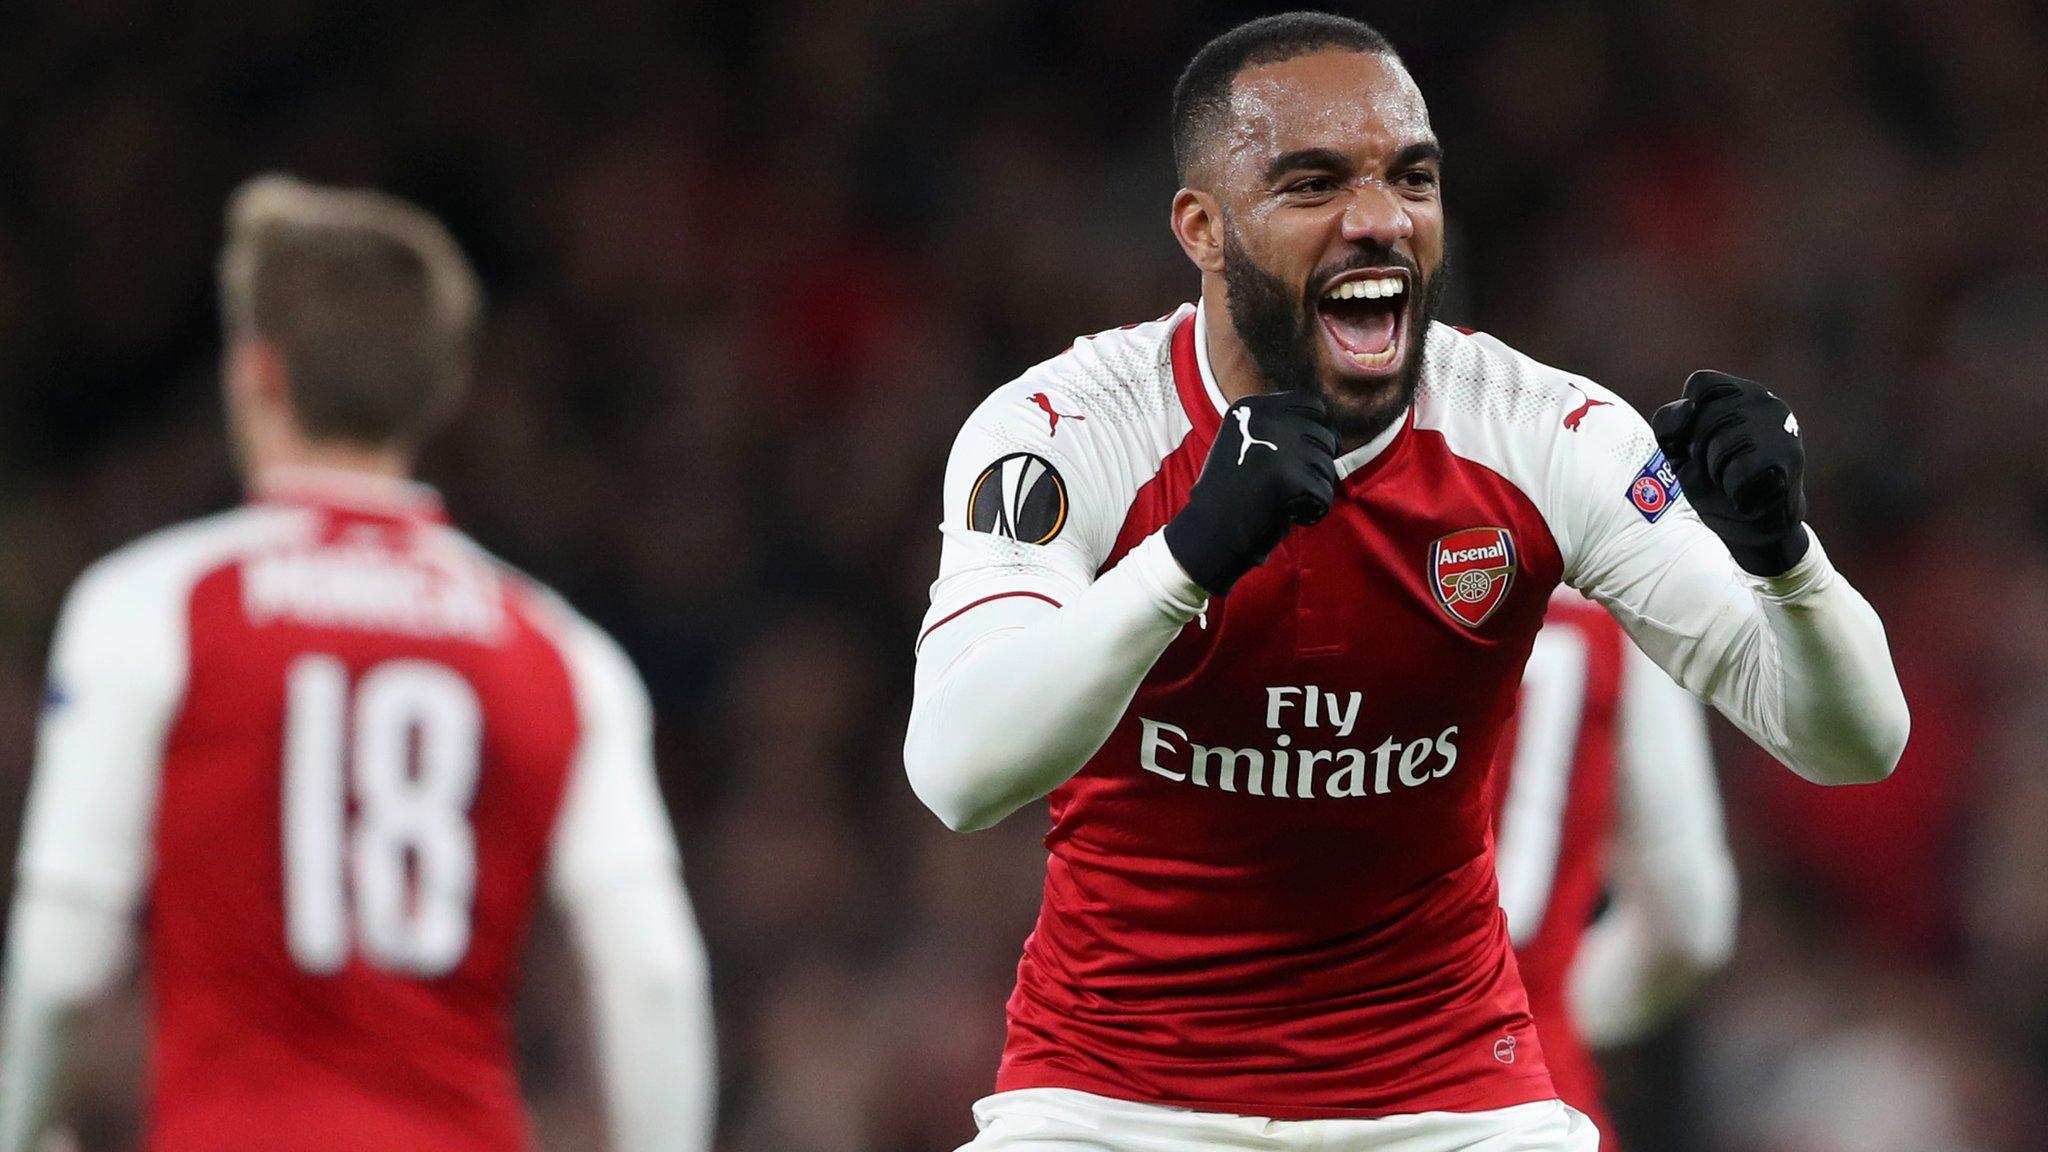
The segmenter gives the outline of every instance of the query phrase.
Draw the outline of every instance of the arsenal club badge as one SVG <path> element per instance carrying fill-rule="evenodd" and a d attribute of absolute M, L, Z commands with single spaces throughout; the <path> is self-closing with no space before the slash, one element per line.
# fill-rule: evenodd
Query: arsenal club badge
<path fill-rule="evenodd" d="M 1430 579 L 1438 602 L 1456 621 L 1477 630 L 1505 601 L 1518 567 L 1516 547 L 1511 533 L 1503 527 L 1483 527 L 1454 532 L 1435 541 L 1430 548 Z"/>

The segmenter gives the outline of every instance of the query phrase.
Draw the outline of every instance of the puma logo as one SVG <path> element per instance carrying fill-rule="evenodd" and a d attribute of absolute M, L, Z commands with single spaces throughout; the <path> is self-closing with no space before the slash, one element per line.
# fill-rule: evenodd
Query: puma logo
<path fill-rule="evenodd" d="M 1049 419 L 1049 436 L 1056 436 L 1058 423 L 1063 418 L 1074 420 L 1085 420 L 1086 416 L 1079 414 L 1061 413 L 1055 409 L 1052 402 L 1046 393 L 1041 392 L 1030 395 L 1028 399 L 1039 407 Z"/>
<path fill-rule="evenodd" d="M 1611 402 L 1593 399 L 1576 385 L 1568 385 L 1586 399 L 1584 403 L 1565 417 L 1562 423 L 1565 429 L 1574 432 L 1578 431 L 1583 420 L 1592 409 L 1601 406 L 1611 406 Z"/>
<path fill-rule="evenodd" d="M 1237 423 L 1243 440 L 1236 460 L 1240 466 L 1244 463 L 1251 448 L 1255 445 L 1261 445 L 1278 452 L 1277 444 L 1254 437 L 1250 430 L 1251 410 L 1244 408 L 1237 408 L 1231 412 Z"/>

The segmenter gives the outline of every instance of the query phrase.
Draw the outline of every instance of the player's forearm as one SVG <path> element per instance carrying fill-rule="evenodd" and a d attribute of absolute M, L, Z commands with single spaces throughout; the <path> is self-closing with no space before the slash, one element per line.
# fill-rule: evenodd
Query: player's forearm
<path fill-rule="evenodd" d="M 1570 973 L 1571 1001 L 1582 1032 L 1596 1048 L 1635 1040 L 1670 1014 L 1705 976 L 1725 964 L 1734 946 L 1738 886 L 1716 828 L 1713 836 L 1620 844 L 1613 874 L 1614 898 L 1606 912 L 1588 929 Z"/>
<path fill-rule="evenodd" d="M 715 1044 L 705 949 L 678 878 L 673 875 L 614 885 L 569 907 L 572 925 L 590 979 L 614 1152 L 703 1152 L 711 1147 L 716 1085 Z"/>
<path fill-rule="evenodd" d="M 1601 592 L 1641 648 L 1662 668 L 1802 777 L 1823 784 L 1870 782 L 1888 776 L 1903 749 L 1910 720 L 1880 622 L 1871 606 L 1833 569 L 1816 537 L 1801 562 L 1783 575 L 1766 579 L 1742 575 L 1710 534 L 1699 530 L 1659 563 L 1619 569 Z"/>
<path fill-rule="evenodd" d="M 1733 950 L 1737 916 L 1737 885 L 1731 861 L 1719 851 L 1669 843 L 1658 847 L 1653 858 L 1643 861 L 1642 885 L 1655 952 L 1670 956 L 1703 973 L 1725 965 Z"/>
<path fill-rule="evenodd" d="M 29 1152 L 36 1144 L 68 1059 L 77 1022 L 83 1007 L 105 992 L 122 970 L 130 948 L 131 925 L 123 913 L 26 889 L 16 897 L 10 918 L 4 1007 L 0 1007 L 0 1152 Z"/>
<path fill-rule="evenodd" d="M 1653 926 L 1647 909 L 1619 900 L 1586 931 L 1568 977 L 1571 1012 L 1582 1036 L 1596 1050 L 1637 1041 L 1670 1016 L 1710 969 L 1690 963 L 1686 958 L 1670 950 Z"/>
<path fill-rule="evenodd" d="M 996 628 L 971 634 L 972 615 L 932 634 L 920 654 L 916 692 L 905 748 L 906 769 L 914 791 L 949 827 L 963 831 L 985 828 L 1064 783 L 1102 746 L 1127 708 L 1144 676 L 1186 623 L 1200 611 L 1206 597 L 1174 560 L 1157 534 L 1062 607 L 1020 602 L 1024 615 L 995 617 Z"/>
<path fill-rule="evenodd" d="M 1666 791 L 1651 819 L 1632 811 L 1617 840 L 1610 873 L 1615 909 L 1636 926 L 1636 946 L 1645 954 L 1705 973 L 1725 964 L 1734 947 L 1739 884 L 1711 794 L 1688 798 L 1684 752 L 1674 750 Z M 1632 789 L 1648 782 L 1633 779 L 1654 769 L 1653 765 L 1629 764 Z M 1641 797 L 1624 797 L 1632 809 L 1642 807 Z M 1711 771 L 1702 763 L 1696 770 Z"/>
<path fill-rule="evenodd" d="M 1609 872 L 1617 907 L 1643 908 L 1652 947 L 1702 969 L 1719 968 L 1732 950 L 1737 908 L 1737 879 L 1726 837 L 1705 716 L 1697 701 L 1640 654 L 1631 653 L 1625 666 L 1617 802 L 1617 833 Z"/>
<path fill-rule="evenodd" d="M 1909 712 L 1893 665 L 1881 620 L 1863 596 L 1835 571 L 1816 539 L 1804 560 L 1785 575 L 1761 582 L 1756 592 L 1772 658 L 1777 723 L 1768 727 L 1768 749 L 1801 776 L 1822 784 L 1873 782 L 1890 775 L 1904 749 L 1910 724 Z"/>
<path fill-rule="evenodd" d="M 0 1152 L 31 1152 L 47 1121 L 56 1085 L 66 1064 L 79 1013 L 77 1005 L 65 1005 L 34 997 L 18 997 L 10 992 L 4 1018 L 5 1042 L 0 1045 Z"/>

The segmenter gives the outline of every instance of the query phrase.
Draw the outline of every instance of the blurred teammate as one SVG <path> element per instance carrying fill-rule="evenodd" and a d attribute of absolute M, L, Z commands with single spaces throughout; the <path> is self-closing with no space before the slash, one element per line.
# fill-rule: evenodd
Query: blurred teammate
<path fill-rule="evenodd" d="M 1245 24 L 1197 53 L 1174 93 L 1175 235 L 1201 274 L 1201 300 L 1160 320 L 1090 336 L 991 395 L 958 436 L 947 472 L 941 568 L 921 637 L 905 764 L 916 793 L 954 829 L 979 829 L 1048 794 L 1053 822 L 1042 911 L 1019 968 L 996 1093 L 977 1108 L 978 1148 L 1045 1152 L 1228 1147 L 1423 1152 L 1591 1149 L 1598 1139 L 1586 1118 L 1556 1100 L 1499 909 L 1490 843 L 1490 770 L 1529 650 L 1556 585 L 1577 587 L 1613 613 L 1657 663 L 1802 774 L 1825 783 L 1876 780 L 1892 770 L 1908 721 L 1879 620 L 1803 527 L 1803 448 L 1786 405 L 1749 380 L 1697 372 L 1652 429 L 1601 387 L 1430 320 L 1444 281 L 1440 153 L 1420 93 L 1383 37 L 1343 17 L 1296 13 Z M 1054 432 L 1036 393 L 1063 415 Z"/>
<path fill-rule="evenodd" d="M 227 410 L 253 498 L 245 508 L 155 534 L 100 561 L 72 589 L 58 626 L 9 935 L 0 1072 L 0 1152 L 30 1149 L 63 1067 L 74 1011 L 113 985 L 139 932 L 152 995 L 147 1145 L 156 1152 L 438 1150 L 513 1152 L 530 1144 L 514 1075 L 509 1011 L 529 920 L 543 890 L 565 911 L 590 978 L 616 1149 L 707 1148 L 713 1070 L 704 960 L 653 771 L 649 706 L 635 671 L 612 641 L 547 591 L 505 568 L 445 522 L 436 494 L 407 480 L 412 453 L 459 398 L 480 308 L 473 273 L 434 219 L 387 197 L 266 177 L 236 195 L 222 264 Z"/>
<path fill-rule="evenodd" d="M 1704 974 L 1727 960 L 1735 928 L 1735 875 L 1725 840 L 1704 715 L 1695 700 L 1638 651 L 1612 617 L 1593 602 L 1562 586 L 1553 597 L 1526 664 L 1515 718 L 1502 739 L 1495 852 L 1501 904 L 1557 1095 L 1608 1131 L 1598 1069 L 1588 1049 L 1634 1039 L 1663 1017 Z M 1603 889 L 1609 896 L 1606 910 L 1593 922 Z"/>

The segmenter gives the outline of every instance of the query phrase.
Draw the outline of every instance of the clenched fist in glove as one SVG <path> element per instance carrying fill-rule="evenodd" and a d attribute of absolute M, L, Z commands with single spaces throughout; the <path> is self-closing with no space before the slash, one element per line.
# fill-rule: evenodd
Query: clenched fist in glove
<path fill-rule="evenodd" d="M 1229 408 L 1185 508 L 1163 529 L 1168 550 L 1192 579 L 1211 595 L 1223 596 L 1238 579 L 1267 558 L 1294 524 L 1314 524 L 1327 514 L 1334 495 L 1337 436 L 1326 423 L 1326 410 L 1321 396 L 1300 390 L 1244 397 Z"/>
<path fill-rule="evenodd" d="M 1651 422 L 1656 439 L 1678 476 L 1681 487 L 1702 520 L 1722 539 L 1738 564 L 1753 575 L 1772 576 L 1786 572 L 1804 557 L 1810 543 L 1803 522 L 1806 510 L 1803 482 L 1805 456 L 1797 421 L 1786 404 L 1759 383 L 1712 370 L 1700 370 L 1689 375 L 1682 398 L 1658 409 Z"/>

